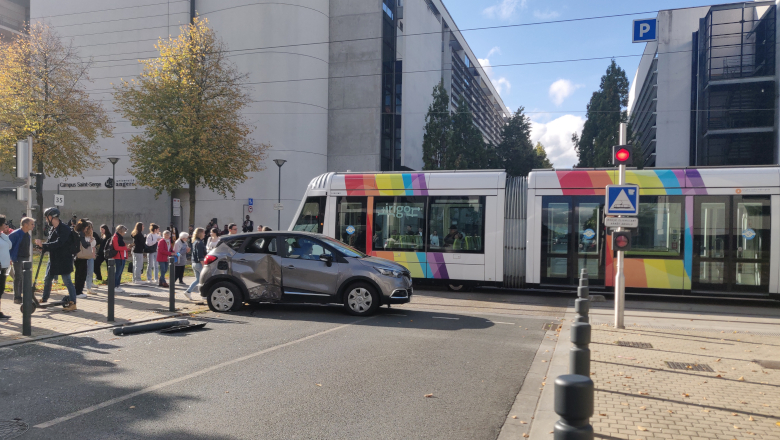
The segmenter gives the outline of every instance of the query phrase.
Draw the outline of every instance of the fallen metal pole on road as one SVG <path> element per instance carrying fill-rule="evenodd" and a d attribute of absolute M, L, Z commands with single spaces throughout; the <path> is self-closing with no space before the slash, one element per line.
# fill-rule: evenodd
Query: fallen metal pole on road
<path fill-rule="evenodd" d="M 189 321 L 186 319 L 179 319 L 175 320 L 168 320 L 142 324 L 128 325 L 118 327 L 113 330 L 114 335 L 126 335 L 144 332 L 147 331 L 154 331 L 180 326 L 185 326 L 189 325 Z"/>

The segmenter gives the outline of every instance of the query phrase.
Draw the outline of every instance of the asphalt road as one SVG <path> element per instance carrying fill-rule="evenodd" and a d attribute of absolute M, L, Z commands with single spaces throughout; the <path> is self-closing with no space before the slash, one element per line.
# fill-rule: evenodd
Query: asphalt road
<path fill-rule="evenodd" d="M 264 305 L 249 308 L 237 314 L 200 314 L 207 327 L 201 331 L 175 335 L 152 333 L 118 337 L 106 330 L 0 349 L 0 422 L 19 418 L 31 427 L 19 439 L 446 439 L 495 439 L 519 390 L 544 333 L 542 325 L 552 320 L 548 317 L 473 313 L 467 310 L 443 311 L 439 308 L 400 307 L 384 308 L 374 317 L 361 319 L 346 315 L 338 306 Z"/>

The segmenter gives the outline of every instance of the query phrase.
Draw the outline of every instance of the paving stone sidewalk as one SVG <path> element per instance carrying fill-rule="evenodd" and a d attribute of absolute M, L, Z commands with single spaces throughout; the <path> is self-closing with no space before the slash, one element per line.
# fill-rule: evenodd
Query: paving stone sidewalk
<path fill-rule="evenodd" d="M 9 320 L 0 320 L 0 346 L 15 344 L 22 342 L 105 328 L 130 322 L 138 322 L 203 311 L 208 308 L 197 294 L 193 295 L 194 302 L 189 300 L 183 294 L 187 287 L 177 285 L 176 306 L 178 312 L 174 313 L 168 312 L 169 302 L 169 290 L 152 285 L 121 285 L 126 293 L 117 293 L 115 297 L 115 323 L 106 323 L 107 305 L 107 291 L 105 287 L 97 289 L 95 294 L 78 300 L 78 310 L 74 312 L 63 312 L 59 306 L 46 309 L 37 309 L 32 316 L 32 337 L 22 336 L 22 315 L 19 305 L 13 303 L 12 296 L 6 292 L 2 299 L 2 312 L 11 316 Z M 58 300 L 67 294 L 66 290 L 51 293 L 50 301 Z M 148 293 L 149 297 L 131 297 L 130 293 Z M 187 286 L 195 279 L 185 279 Z"/>
<path fill-rule="evenodd" d="M 728 331 L 672 330 L 637 326 L 619 331 L 607 325 L 593 326 L 591 349 L 592 353 L 592 378 L 595 384 L 595 414 L 591 420 L 598 439 L 780 439 L 780 370 L 765 368 L 752 360 L 780 361 L 780 335 L 758 334 Z M 634 343 L 651 344 L 644 348 L 623 346 L 617 343 Z M 684 364 L 671 366 L 668 362 Z"/>

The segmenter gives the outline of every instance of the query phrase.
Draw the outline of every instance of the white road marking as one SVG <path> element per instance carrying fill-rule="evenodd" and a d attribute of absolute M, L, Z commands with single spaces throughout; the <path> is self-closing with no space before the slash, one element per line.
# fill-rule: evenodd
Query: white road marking
<path fill-rule="evenodd" d="M 69 420 L 135 397 L 153 392 L 168 386 L 176 384 L 228 366 L 234 364 L 245 361 L 264 354 L 305 341 L 329 333 L 333 332 L 372 318 L 372 317 L 359 320 L 352 323 L 346 324 L 275 346 L 241 357 L 212 366 L 190 374 L 155 385 L 143 389 L 126 395 L 114 398 L 55 419 L 33 426 L 36 428 L 47 428 Z"/>
<path fill-rule="evenodd" d="M 434 316 L 433 319 L 442 319 L 455 320 L 459 320 L 459 318 L 447 317 L 440 317 Z"/>
<path fill-rule="evenodd" d="M 514 325 L 514 323 L 506 322 L 492 321 L 488 321 L 496 324 L 501 324 Z"/>

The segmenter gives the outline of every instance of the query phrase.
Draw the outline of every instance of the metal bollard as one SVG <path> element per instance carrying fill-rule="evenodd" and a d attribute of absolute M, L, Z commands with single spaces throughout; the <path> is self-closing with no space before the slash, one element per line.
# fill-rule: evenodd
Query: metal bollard
<path fill-rule="evenodd" d="M 26 261 L 22 263 L 23 269 L 23 274 L 15 274 L 15 276 L 21 275 L 23 278 L 23 287 L 22 291 L 23 295 L 23 315 L 22 332 L 24 336 L 31 336 L 31 317 L 33 310 L 33 268 L 32 270 L 33 265 L 32 261 Z"/>
<path fill-rule="evenodd" d="M 107 322 L 114 322 L 115 290 L 115 277 L 116 273 L 115 260 L 113 259 L 106 260 L 107 267 L 108 287 L 107 291 L 108 299 Z"/>
<path fill-rule="evenodd" d="M 554 410 L 561 418 L 554 424 L 554 440 L 594 440 L 594 431 L 588 419 L 593 415 L 594 407 L 594 384 L 590 378 L 580 375 L 571 374 L 569 375 L 562 375 L 555 379 L 554 402 Z"/>
<path fill-rule="evenodd" d="M 589 292 L 587 271 L 582 269 L 578 290 L 578 298 L 575 302 L 575 310 L 578 314 L 576 321 L 571 326 L 571 341 L 574 345 L 570 350 L 570 374 L 577 374 L 585 376 L 590 376 L 590 355 L 589 344 L 591 340 L 591 326 L 589 322 L 588 312 L 589 308 Z"/>
<path fill-rule="evenodd" d="M 169 288 L 169 312 L 176 312 L 175 305 L 175 276 L 174 257 L 170 255 L 168 259 L 170 270 L 169 281 L 170 279 Z"/>

